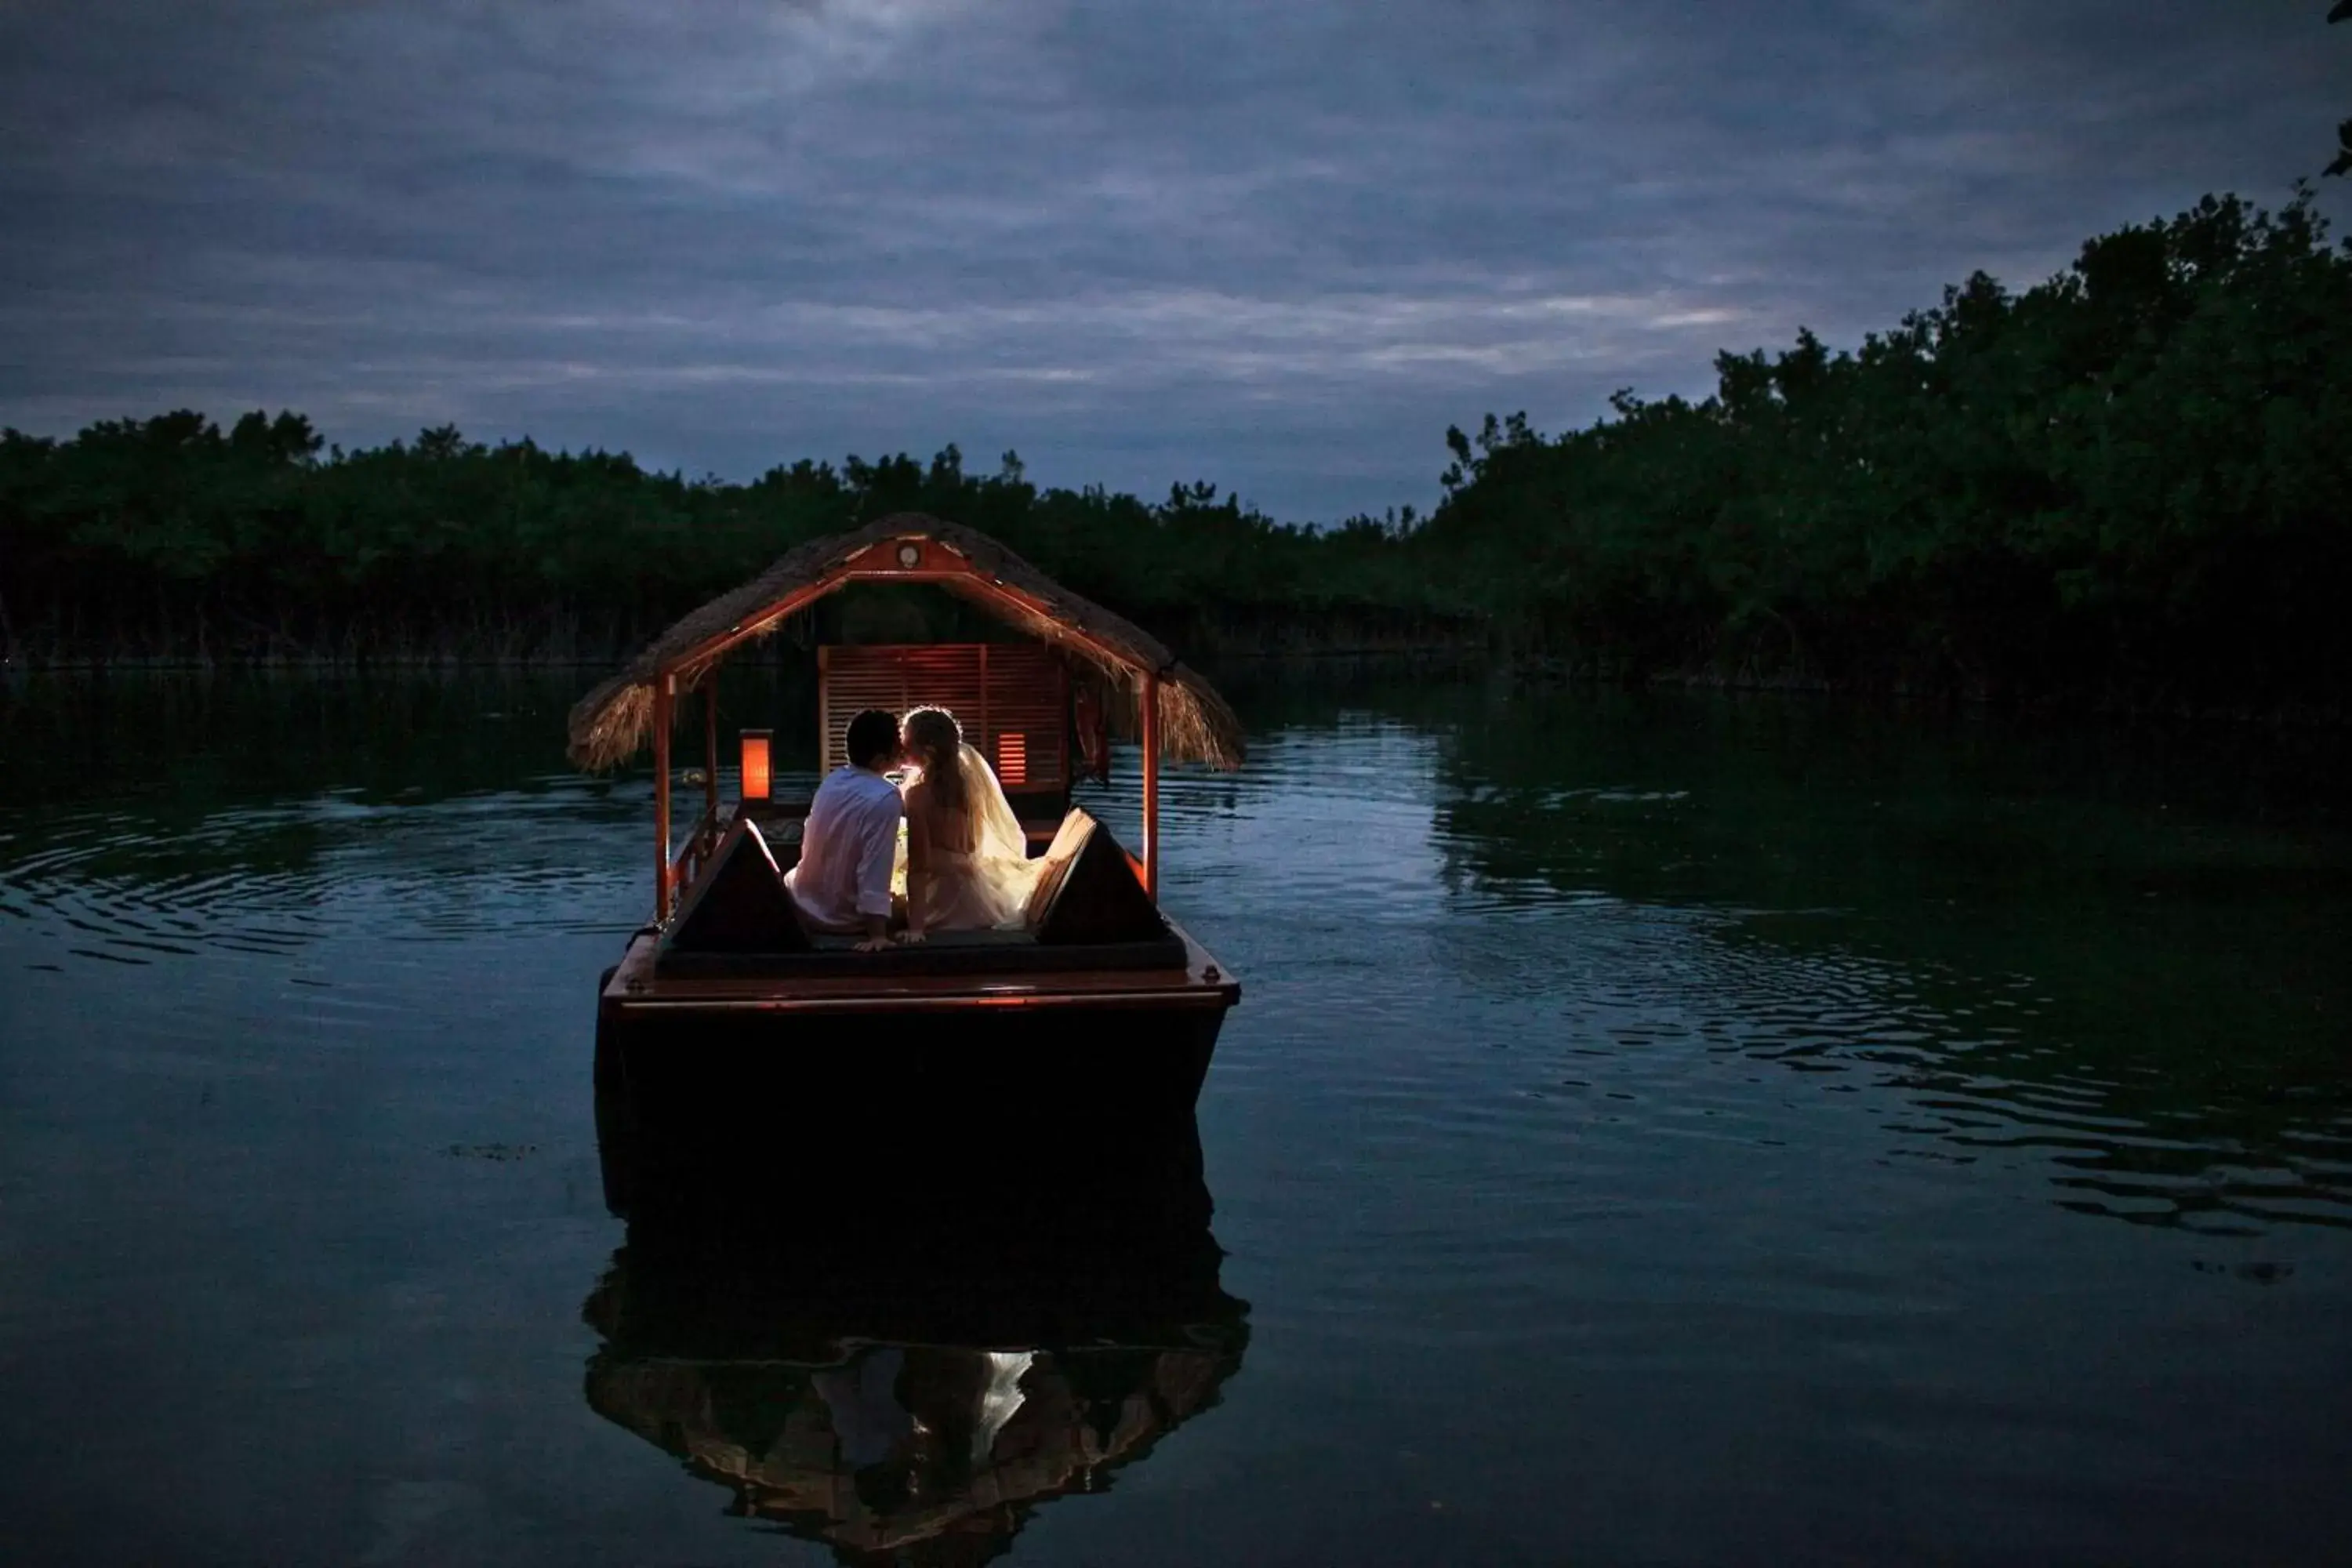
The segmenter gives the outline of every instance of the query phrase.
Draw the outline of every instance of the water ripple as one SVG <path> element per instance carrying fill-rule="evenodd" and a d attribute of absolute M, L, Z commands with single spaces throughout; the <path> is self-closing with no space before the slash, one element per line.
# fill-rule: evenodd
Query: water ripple
<path fill-rule="evenodd" d="M 2183 1089 L 2180 1063 L 2137 1059 L 2082 1037 L 2037 973 L 1874 950 L 1866 910 L 1734 884 L 1724 898 L 1636 896 L 1616 857 L 1671 880 L 1709 858 L 1664 847 L 1707 802 L 1695 788 L 1655 782 L 1509 784 L 1462 769 L 1440 731 L 1346 713 L 1324 727 L 1261 737 L 1243 774 L 1174 773 L 1162 795 L 1171 902 L 1244 973 L 1251 995 L 1219 1074 L 1235 1080 L 1318 1074 L 1355 1109 L 1366 1151 L 1464 1139 L 1524 1151 L 1530 1170 L 1572 1126 L 1786 1147 L 1833 1100 L 1848 1097 L 1870 1120 L 1878 1157 L 2037 1164 L 2061 1204 L 2147 1224 L 2342 1225 L 2352 1184 L 2352 1117 L 2326 1081 Z M 157 966 L 210 954 L 287 974 L 314 993 L 330 981 L 298 971 L 320 944 L 354 938 L 387 973 L 403 948 L 626 932 L 642 918 L 647 785 L 532 774 L 508 787 L 424 801 L 336 790 L 173 818 L 110 805 L 14 815 L 0 839 L 0 921 L 23 968 Z M 1080 799 L 1133 843 L 1139 812 L 1130 767 Z M 1279 1059 L 1253 1058 L 1252 1035 L 1281 1039 Z"/>

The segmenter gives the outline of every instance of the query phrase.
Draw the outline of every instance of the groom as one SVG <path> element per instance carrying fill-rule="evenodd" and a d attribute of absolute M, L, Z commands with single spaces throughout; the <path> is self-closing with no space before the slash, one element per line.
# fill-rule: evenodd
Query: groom
<path fill-rule="evenodd" d="M 849 764 L 826 776 L 814 795 L 803 827 L 799 862 L 785 878 L 803 919 L 813 929 L 839 933 L 863 932 L 855 951 L 877 952 L 889 947 L 888 923 L 892 909 L 891 884 L 903 804 L 898 790 L 884 774 L 900 756 L 899 726 L 894 714 L 869 709 L 856 714 L 848 727 L 845 748 Z"/>

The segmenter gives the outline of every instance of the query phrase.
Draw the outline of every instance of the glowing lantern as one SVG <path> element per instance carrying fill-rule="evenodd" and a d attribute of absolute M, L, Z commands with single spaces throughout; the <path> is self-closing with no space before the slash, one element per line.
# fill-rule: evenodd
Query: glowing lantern
<path fill-rule="evenodd" d="M 745 802 L 763 802 L 769 799 L 771 792 L 771 746 L 772 731 L 764 730 L 745 730 L 740 732 L 740 798 Z"/>

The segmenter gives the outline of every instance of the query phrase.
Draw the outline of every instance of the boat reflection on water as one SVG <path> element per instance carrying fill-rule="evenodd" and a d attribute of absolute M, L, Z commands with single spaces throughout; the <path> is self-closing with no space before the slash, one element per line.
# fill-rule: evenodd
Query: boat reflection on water
<path fill-rule="evenodd" d="M 1216 1405 L 1247 1343 L 1246 1304 L 1222 1290 L 1196 1133 L 1189 1118 L 1108 1158 L 1093 1139 L 1078 1160 L 1049 1142 L 1023 1156 L 975 1146 L 914 1162 L 901 1151 L 794 1148 L 787 1170 L 771 1154 L 727 1176 L 702 1163 L 692 1183 L 635 1179 L 626 1238 L 583 1309 L 603 1342 L 588 1363 L 585 1394 L 597 1413 L 679 1457 L 694 1475 L 730 1489 L 736 1511 L 830 1545 L 844 1563 L 980 1563 L 999 1557 L 1036 1507 L 1066 1493 L 1100 1491 L 1176 1426 Z"/>

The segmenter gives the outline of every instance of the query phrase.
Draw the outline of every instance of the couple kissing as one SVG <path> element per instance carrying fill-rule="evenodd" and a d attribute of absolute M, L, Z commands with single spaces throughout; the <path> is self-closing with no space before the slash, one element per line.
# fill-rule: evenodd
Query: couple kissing
<path fill-rule="evenodd" d="M 932 931 L 993 929 L 1020 922 L 1039 868 L 1026 855 L 1026 839 L 994 773 L 944 708 L 917 707 L 900 720 L 884 710 L 861 710 L 847 727 L 845 764 L 824 778 L 816 792 L 804 822 L 799 862 L 785 879 L 803 918 L 812 929 L 860 936 L 856 951 L 876 952 L 892 945 L 900 822 L 906 823 L 906 900 L 898 943 L 920 943 Z M 887 773 L 901 764 L 911 767 L 902 788 Z"/>

